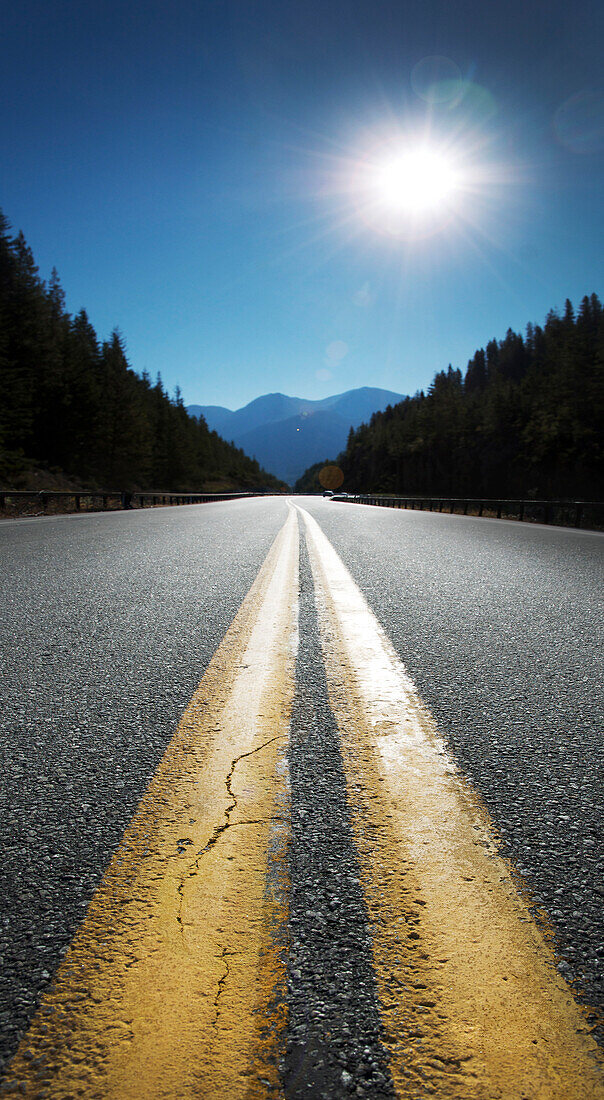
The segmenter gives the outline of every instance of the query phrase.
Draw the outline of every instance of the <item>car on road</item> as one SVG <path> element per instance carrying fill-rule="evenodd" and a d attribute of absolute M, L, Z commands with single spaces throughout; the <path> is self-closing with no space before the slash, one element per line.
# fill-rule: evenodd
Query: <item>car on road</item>
<path fill-rule="evenodd" d="M 322 494 L 324 498 L 332 498 L 334 495 L 332 491 L 330 490 L 324 490 Z"/>

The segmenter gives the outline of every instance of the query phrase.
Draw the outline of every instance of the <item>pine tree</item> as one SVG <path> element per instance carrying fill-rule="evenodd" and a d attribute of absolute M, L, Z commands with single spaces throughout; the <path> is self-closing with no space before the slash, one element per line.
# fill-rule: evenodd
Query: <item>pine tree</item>
<path fill-rule="evenodd" d="M 436 374 L 426 396 L 417 394 L 384 413 L 379 413 L 349 436 L 345 452 L 339 457 L 349 490 L 372 491 L 395 486 L 398 492 L 488 496 L 544 495 L 599 498 L 604 480 L 604 317 L 598 295 L 585 296 L 576 315 L 569 300 L 562 315 L 551 309 L 543 326 L 528 325 L 525 339 L 509 329 L 503 341 L 492 340 L 470 359 L 464 379 L 451 367 Z"/>

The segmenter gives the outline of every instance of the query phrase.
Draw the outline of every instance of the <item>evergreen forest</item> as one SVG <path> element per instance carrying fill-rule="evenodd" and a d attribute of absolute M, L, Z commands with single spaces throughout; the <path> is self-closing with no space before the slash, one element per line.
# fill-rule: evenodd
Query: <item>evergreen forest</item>
<path fill-rule="evenodd" d="M 211 491 L 285 487 L 276 478 L 261 469 L 258 463 L 208 429 L 205 421 L 188 416 L 178 390 L 173 398 L 166 393 L 160 377 L 153 383 L 145 372 L 140 377 L 128 363 L 123 340 L 117 330 L 101 343 L 84 309 L 72 317 L 65 309 L 65 299 L 56 270 L 45 285 L 22 233 L 11 238 L 8 222 L 0 212 L 0 488 L 31 488 L 33 473 L 45 480 L 41 488 L 64 474 L 81 488 L 120 490 Z"/>
<path fill-rule="evenodd" d="M 345 476 L 343 489 L 349 492 L 381 492 L 413 495 L 601 500 L 604 481 L 604 320 L 602 306 L 596 294 L 583 298 L 576 312 L 568 299 L 562 313 L 551 309 L 543 326 L 529 324 L 524 337 L 509 329 L 503 341 L 494 339 L 474 354 L 464 373 L 450 367 L 437 373 L 427 392 L 420 392 L 373 416 L 369 423 L 350 432 L 345 451 L 337 458 Z M 320 491 L 319 465 L 308 470 L 295 487 L 300 491 Z"/>

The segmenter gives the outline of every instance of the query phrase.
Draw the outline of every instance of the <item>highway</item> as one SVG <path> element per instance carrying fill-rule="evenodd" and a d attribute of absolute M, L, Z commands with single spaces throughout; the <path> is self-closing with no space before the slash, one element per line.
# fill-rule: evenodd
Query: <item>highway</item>
<path fill-rule="evenodd" d="M 603 535 L 500 521 L 371 508 L 310 498 L 269 498 L 149 511 L 6 521 L 0 527 L 3 584 L 0 647 L 3 670 L 0 923 L 2 1052 L 7 1062 L 4 1091 L 36 1096 L 378 1096 L 603 1096 L 591 1031 L 598 1017 L 577 1006 L 568 985 L 593 1010 L 604 1004 L 601 684 Z M 496 1004 L 521 1015 L 502 1057 Z M 219 1036 L 209 1050 L 199 1036 Z M 402 921 L 409 939 L 393 934 Z"/>

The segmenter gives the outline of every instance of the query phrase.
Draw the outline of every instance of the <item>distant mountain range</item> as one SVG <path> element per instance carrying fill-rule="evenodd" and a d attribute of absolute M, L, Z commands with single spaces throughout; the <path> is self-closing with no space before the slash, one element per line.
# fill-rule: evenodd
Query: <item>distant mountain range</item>
<path fill-rule="evenodd" d="M 361 387 L 314 402 L 278 393 L 263 395 L 235 412 L 221 406 L 189 405 L 186 411 L 195 418 L 203 415 L 209 427 L 228 441 L 232 441 L 249 455 L 256 458 L 262 467 L 292 485 L 310 465 L 327 458 L 333 459 L 345 448 L 349 430 L 369 420 L 372 414 L 402 400 L 404 395 L 377 388 Z"/>

